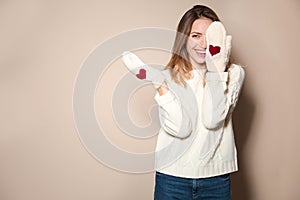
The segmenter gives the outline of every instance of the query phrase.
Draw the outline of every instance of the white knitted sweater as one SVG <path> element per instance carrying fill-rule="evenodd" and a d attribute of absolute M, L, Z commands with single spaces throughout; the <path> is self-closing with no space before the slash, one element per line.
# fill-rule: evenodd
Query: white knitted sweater
<path fill-rule="evenodd" d="M 194 96 L 194 100 L 188 90 L 174 83 L 171 79 L 169 70 L 163 71 L 167 81 L 166 82 L 170 89 L 167 93 L 161 96 L 157 92 L 154 98 L 159 106 L 159 116 L 161 124 L 156 147 L 156 157 L 155 162 L 157 171 L 174 176 L 190 178 L 201 178 L 215 176 L 236 171 L 238 170 L 237 159 L 237 155 L 232 124 L 232 113 L 236 105 L 245 77 L 245 71 L 241 66 L 232 64 L 227 72 L 206 72 L 206 84 L 204 88 L 202 84 L 203 70 L 192 70 L 193 78 L 186 81 Z"/>

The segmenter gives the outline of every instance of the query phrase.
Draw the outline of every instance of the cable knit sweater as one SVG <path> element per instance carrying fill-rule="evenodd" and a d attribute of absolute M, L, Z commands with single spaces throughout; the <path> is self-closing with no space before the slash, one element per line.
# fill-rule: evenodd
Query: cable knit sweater
<path fill-rule="evenodd" d="M 186 81 L 188 86 L 187 89 L 174 83 L 171 79 L 169 70 L 164 70 L 163 73 L 166 78 L 166 82 L 170 90 L 161 97 L 157 92 L 154 98 L 159 106 L 159 115 L 161 126 L 157 141 L 155 162 L 157 171 L 174 176 L 190 178 L 199 178 L 210 177 L 233 172 L 238 170 L 237 159 L 237 155 L 232 124 L 232 113 L 237 103 L 240 92 L 245 76 L 245 71 L 241 66 L 232 64 L 227 72 L 206 72 L 206 84 L 204 88 L 202 84 L 203 70 L 192 70 L 193 78 Z"/>

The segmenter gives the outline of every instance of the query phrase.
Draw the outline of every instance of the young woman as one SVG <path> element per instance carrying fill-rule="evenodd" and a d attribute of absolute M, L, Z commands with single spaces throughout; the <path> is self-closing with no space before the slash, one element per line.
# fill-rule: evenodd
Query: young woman
<path fill-rule="evenodd" d="M 154 98 L 159 106 L 159 114 L 161 126 L 158 137 L 156 151 L 156 171 L 154 200 L 169 200 L 210 199 L 227 200 L 231 199 L 230 174 L 238 170 L 237 161 L 237 155 L 232 124 L 232 112 L 236 105 L 242 85 L 244 81 L 245 73 L 243 68 L 230 62 L 231 36 L 227 36 L 225 29 L 215 12 L 206 6 L 196 5 L 185 13 L 179 23 L 170 61 L 165 70 L 161 72 L 146 65 L 135 55 L 129 52 L 123 53 L 123 60 L 126 66 L 139 78 L 153 82 L 157 92 Z"/>

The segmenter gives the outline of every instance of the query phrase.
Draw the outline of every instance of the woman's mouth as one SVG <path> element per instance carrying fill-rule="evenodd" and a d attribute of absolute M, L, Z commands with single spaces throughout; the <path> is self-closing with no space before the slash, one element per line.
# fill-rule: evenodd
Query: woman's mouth
<path fill-rule="evenodd" d="M 195 49 L 196 54 L 200 57 L 204 58 L 206 54 L 206 51 L 205 50 L 201 50 Z"/>

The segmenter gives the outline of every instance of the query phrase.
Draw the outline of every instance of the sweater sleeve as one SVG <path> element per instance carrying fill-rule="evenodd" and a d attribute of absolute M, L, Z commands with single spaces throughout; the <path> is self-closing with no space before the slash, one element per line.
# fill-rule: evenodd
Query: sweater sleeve
<path fill-rule="evenodd" d="M 164 131 L 173 136 L 180 138 L 185 138 L 189 136 L 191 134 L 192 128 L 187 118 L 181 116 L 185 116 L 184 113 L 181 108 L 180 103 L 177 97 L 169 90 L 168 92 L 160 96 L 158 92 L 156 93 L 154 98 L 158 104 L 159 106 L 159 117 L 161 126 L 164 130 Z M 186 120 L 181 120 L 184 119 Z"/>
<path fill-rule="evenodd" d="M 227 72 L 207 72 L 206 77 L 206 84 L 204 89 L 202 107 L 202 118 L 204 126 L 208 129 L 218 129 L 223 126 L 223 124 L 227 116 L 232 113 L 236 105 L 245 76 L 245 72 L 243 68 L 237 65 L 232 65 Z M 227 83 L 229 77 L 229 81 L 227 85 Z"/>

